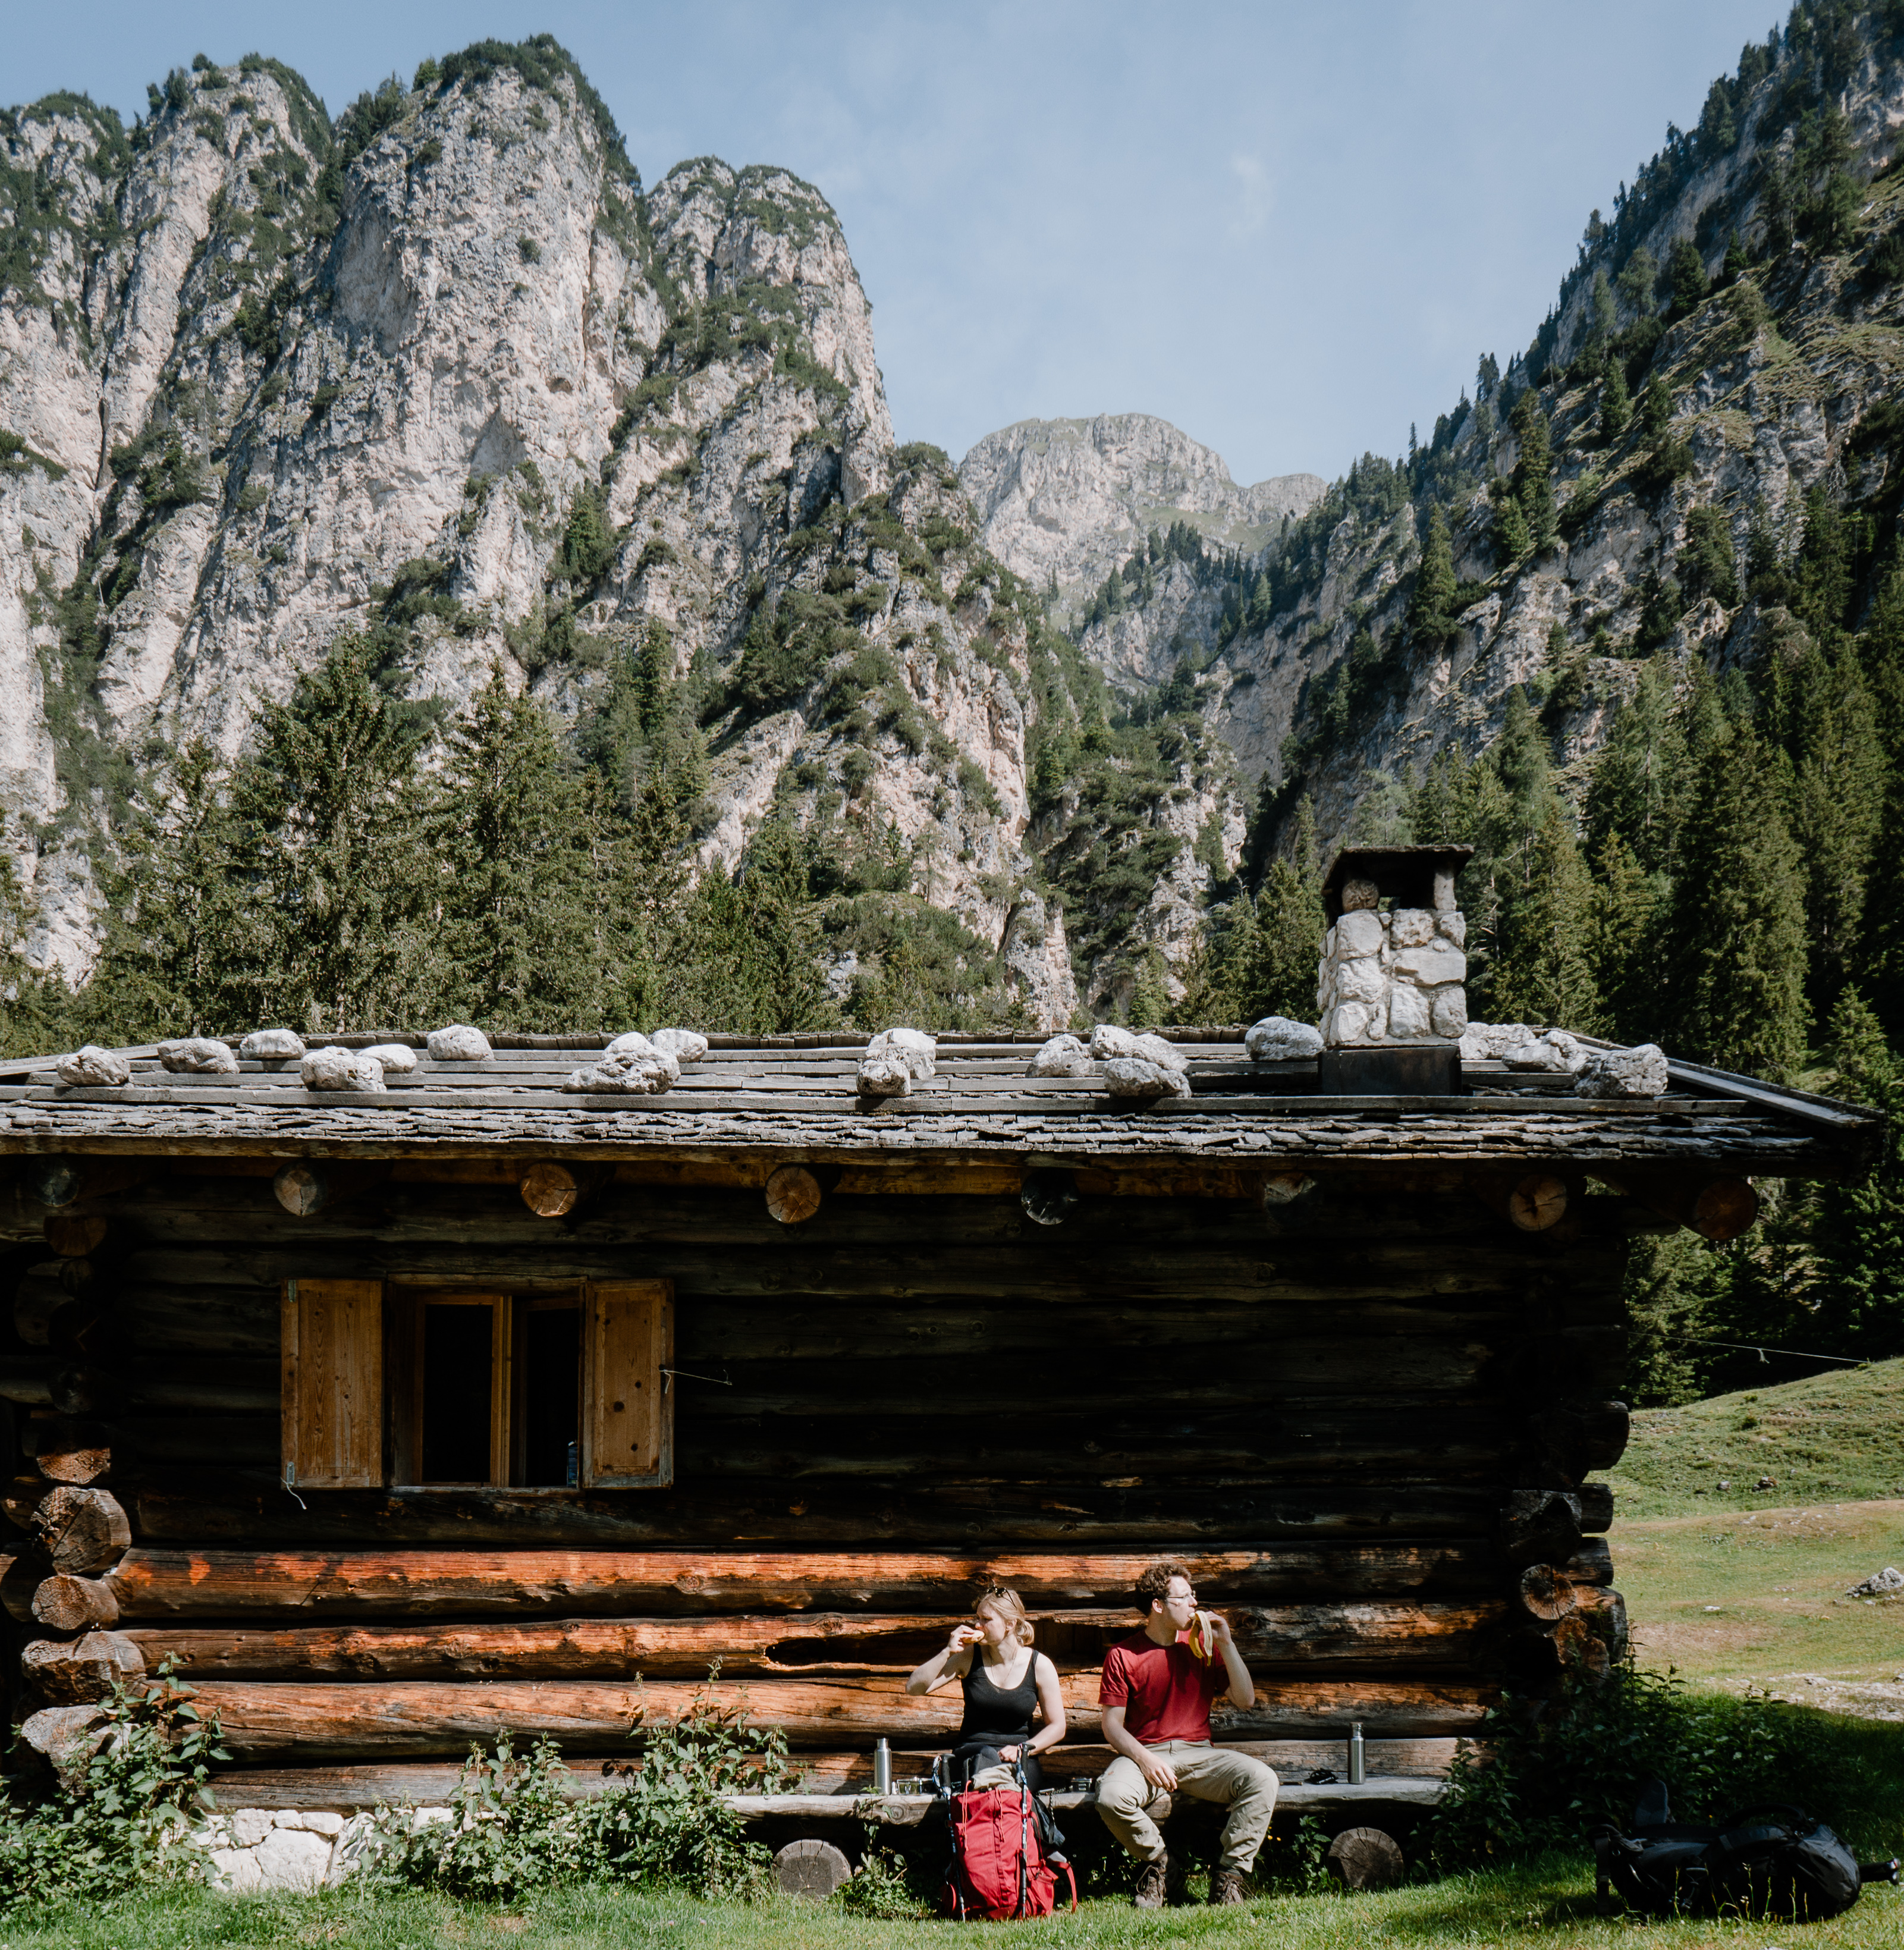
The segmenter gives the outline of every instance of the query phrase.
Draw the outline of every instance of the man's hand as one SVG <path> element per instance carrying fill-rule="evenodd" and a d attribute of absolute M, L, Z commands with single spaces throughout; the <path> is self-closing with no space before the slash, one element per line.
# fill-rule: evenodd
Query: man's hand
<path fill-rule="evenodd" d="M 1145 1751 L 1137 1762 L 1144 1778 L 1153 1787 L 1166 1791 L 1174 1791 L 1178 1786 L 1178 1778 L 1174 1770 L 1160 1755 Z"/>
<path fill-rule="evenodd" d="M 1233 1635 L 1229 1621 L 1221 1613 L 1212 1612 L 1204 1615 L 1209 1622 L 1213 1647 L 1220 1653 L 1224 1648 L 1234 1643 Z"/>

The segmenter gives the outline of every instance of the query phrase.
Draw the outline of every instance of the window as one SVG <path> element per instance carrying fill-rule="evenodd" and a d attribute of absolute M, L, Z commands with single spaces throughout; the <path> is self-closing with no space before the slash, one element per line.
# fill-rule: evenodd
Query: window
<path fill-rule="evenodd" d="M 665 1366 L 672 1357 L 672 1289 L 667 1282 L 586 1283 L 552 1292 L 425 1286 L 362 1281 L 299 1280 L 286 1284 L 283 1315 L 283 1480 L 292 1487 L 518 1487 L 532 1490 L 664 1486 L 672 1481 L 672 1404 Z"/>

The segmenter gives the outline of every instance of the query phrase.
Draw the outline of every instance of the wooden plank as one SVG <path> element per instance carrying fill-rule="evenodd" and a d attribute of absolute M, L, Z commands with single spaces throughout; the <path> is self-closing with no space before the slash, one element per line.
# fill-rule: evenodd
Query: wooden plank
<path fill-rule="evenodd" d="M 353 1810 L 409 1802 L 424 1806 L 446 1803 L 462 1771 L 461 1762 L 423 1761 L 297 1768 L 220 1768 L 210 1778 L 220 1806 Z M 1365 1741 L 1369 1780 L 1361 1791 L 1339 1782 L 1338 1790 L 1369 1798 L 1392 1797 L 1414 1782 L 1438 1784 L 1452 1762 L 1457 1741 L 1447 1738 Z M 817 1802 L 816 1814 L 848 1814 L 860 1804 L 870 1806 L 871 1759 L 869 1752 L 802 1750 L 796 1758 L 802 1802 Z M 1346 1743 L 1339 1740 L 1224 1741 L 1218 1744 L 1262 1760 L 1283 1777 L 1279 1801 L 1293 1793 L 1301 1774 L 1322 1767 L 1346 1770 Z M 585 1799 L 616 1791 L 642 1764 L 632 1745 L 616 1758 L 616 1771 L 609 1772 L 599 1758 L 564 1767 L 563 1792 L 571 1799 Z M 1065 1743 L 1044 1755 L 1047 1778 L 1062 1782 L 1094 1780 L 1109 1763 L 1109 1749 L 1098 1745 Z M 938 1748 L 894 1750 L 894 1774 L 901 1779 L 925 1774 Z M 894 1796 L 879 1805 L 891 1806 L 901 1799 Z"/>
<path fill-rule="evenodd" d="M 866 1617 L 831 1614 L 686 1619 L 623 1618 L 268 1628 L 129 1627 L 120 1635 L 151 1671 L 171 1658 L 185 1678 L 423 1679 L 701 1677 L 716 1661 L 728 1678 L 885 1672 L 903 1676 L 939 1649 L 966 1612 Z M 1389 1668 L 1464 1666 L 1473 1659 L 1481 1634 L 1507 1615 L 1504 1600 L 1225 1608 L 1245 1659 L 1283 1671 L 1314 1665 Z M 1108 1644 L 1131 1631 L 1134 1615 L 1126 1610 L 1034 1612 L 1036 1643 L 1066 1673 L 1097 1671 Z"/>
<path fill-rule="evenodd" d="M 973 1555 L 715 1550 L 661 1552 L 510 1550 L 162 1551 L 135 1544 L 107 1578 L 127 1620 L 297 1612 L 307 1618 L 519 1615 L 686 1616 L 739 1611 L 923 1612 L 938 1615 L 969 1603 L 974 1589 L 995 1582 L 1015 1589 L 1040 1609 L 1122 1606 L 1153 1553 Z M 1244 1550 L 1196 1550 L 1186 1554 L 1200 1593 L 1212 1603 L 1268 1602 L 1283 1598 L 1390 1598 L 1428 1590 L 1474 1562 L 1493 1562 L 1492 1546 L 1448 1542 L 1268 1546 Z M 1610 1566 L 1604 1577 L 1567 1567 L 1582 1581 L 1610 1583 Z"/>
<path fill-rule="evenodd" d="M 287 1482 L 316 1488 L 366 1487 L 380 1483 L 382 1477 L 383 1362 L 382 1282 L 375 1280 L 309 1279 L 285 1282 L 282 1316 L 282 1448 Z"/>
<path fill-rule="evenodd" d="M 667 1281 L 590 1282 L 583 1291 L 585 1310 L 581 1481 L 586 1488 L 663 1487 L 674 1481 L 674 1390 L 667 1370 L 674 1360 L 674 1288 Z"/>
<path fill-rule="evenodd" d="M 920 1483 L 876 1478 L 878 1510 L 869 1520 L 869 1488 L 861 1481 L 721 1479 L 655 1497 L 515 1490 L 332 1492 L 301 1509 L 285 1494 L 272 1468 L 243 1469 L 222 1428 L 204 1443 L 201 1468 L 145 1465 L 135 1485 L 121 1491 L 137 1535 L 148 1547 L 425 1549 L 434 1546 L 643 1550 L 687 1546 L 846 1549 L 864 1546 L 870 1522 L 887 1548 L 939 1547 L 975 1531 L 1000 1550 L 1180 1551 L 1187 1539 L 1246 1536 L 1261 1543 L 1453 1543 L 1429 1581 L 1435 1590 L 1474 1593 L 1503 1589 L 1503 1566 L 1486 1537 L 1498 1512 L 1499 1491 L 1485 1482 L 1463 1481 L 1445 1464 L 1429 1483 L 1367 1484 L 1345 1480 L 1339 1471 L 1311 1484 L 1291 1471 L 1236 1481 L 1149 1478 L 1136 1488 L 1074 1481 L 1061 1485 L 958 1478 L 944 1467 Z M 275 1423 L 266 1430 L 275 1457 Z"/>
<path fill-rule="evenodd" d="M 297 1755 L 311 1758 L 456 1753 L 508 1727 L 524 1739 L 549 1735 L 571 1752 L 613 1751 L 626 1746 L 641 1727 L 686 1715 L 705 1702 L 750 1713 L 756 1725 L 779 1729 L 792 1747 L 870 1743 L 879 1737 L 918 1746 L 948 1740 L 960 1724 L 963 1703 L 956 1688 L 924 1697 L 909 1695 L 898 1676 L 729 1682 L 619 1684 L 565 1681 L 309 1684 L 215 1680 L 198 1684 L 195 1703 L 201 1713 L 218 1715 L 222 1743 L 237 1759 Z M 1346 1732 L 1352 1720 L 1386 1737 L 1458 1735 L 1478 1727 L 1492 1697 L 1491 1690 L 1473 1684 L 1343 1680 L 1261 1680 L 1251 1709 L 1213 1708 L 1212 1732 L 1231 1740 Z M 1075 1674 L 1059 1681 L 1069 1718 L 1083 1733 L 1097 1727 L 1096 1677 Z"/>

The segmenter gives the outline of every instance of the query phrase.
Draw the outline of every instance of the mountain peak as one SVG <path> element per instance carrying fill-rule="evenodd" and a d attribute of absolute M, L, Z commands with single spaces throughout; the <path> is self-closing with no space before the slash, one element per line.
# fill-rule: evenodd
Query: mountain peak
<path fill-rule="evenodd" d="M 1016 573 L 1041 588 L 1055 579 L 1064 608 L 1072 609 L 1153 530 L 1186 522 L 1217 547 L 1255 553 L 1278 534 L 1284 516 L 1299 515 L 1323 495 L 1326 484 L 1317 475 L 1299 472 L 1239 487 L 1221 456 L 1156 415 L 1116 413 L 1085 419 L 1028 419 L 991 434 L 976 443 L 959 466 L 960 482 L 975 503 L 985 545 Z"/>

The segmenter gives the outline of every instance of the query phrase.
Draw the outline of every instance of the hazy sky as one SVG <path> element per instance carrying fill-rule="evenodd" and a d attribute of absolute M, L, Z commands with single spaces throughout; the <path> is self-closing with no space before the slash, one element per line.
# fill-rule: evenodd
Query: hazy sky
<path fill-rule="evenodd" d="M 1162 416 L 1222 453 L 1240 481 L 1302 469 L 1333 477 L 1365 448 L 1394 455 L 1454 401 L 1482 351 L 1524 348 L 1550 303 L 1588 219 L 1659 145 L 1669 121 L 1696 122 L 1709 83 L 1784 13 L 1768 0 L 1349 0 L 1146 6 L 1118 0 L 856 5 L 830 0 L 699 0 L 693 6 L 337 0 L 287 10 L 215 0 L 98 0 L 68 8 L 15 3 L 0 61 L 0 99 L 19 102 L 64 86 L 132 113 L 144 110 L 145 83 L 201 49 L 224 63 L 255 47 L 299 69 L 335 114 L 361 89 L 473 39 L 552 32 L 577 57 L 617 117 L 646 182 L 694 154 L 785 165 L 818 185 L 838 210 L 869 296 L 897 433 L 961 453 L 985 432 L 1024 418 L 1143 410 Z"/>

